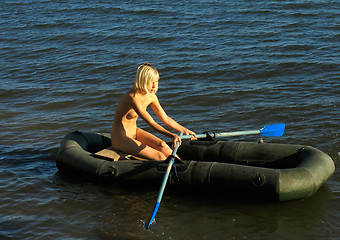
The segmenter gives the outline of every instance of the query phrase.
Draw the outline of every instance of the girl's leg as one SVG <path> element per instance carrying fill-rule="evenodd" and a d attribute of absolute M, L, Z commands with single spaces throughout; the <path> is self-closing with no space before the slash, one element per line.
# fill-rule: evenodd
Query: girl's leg
<path fill-rule="evenodd" d="M 172 154 L 172 149 L 162 140 L 154 135 L 139 128 L 137 128 L 136 135 L 136 140 L 137 140 L 154 149 L 164 154 L 165 158 Z"/>
<path fill-rule="evenodd" d="M 145 144 L 138 140 L 133 139 L 126 137 L 122 137 L 115 143 L 117 144 L 113 144 L 113 147 L 118 150 L 121 151 L 140 157 L 158 161 L 167 159 L 166 158 L 166 156 L 161 152 Z"/>

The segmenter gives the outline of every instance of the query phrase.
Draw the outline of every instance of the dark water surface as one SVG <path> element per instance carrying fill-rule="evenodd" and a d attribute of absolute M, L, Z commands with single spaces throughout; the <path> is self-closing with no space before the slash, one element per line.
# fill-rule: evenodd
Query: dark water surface
<path fill-rule="evenodd" d="M 168 114 L 181 123 L 199 133 L 205 131 L 232 131 L 257 129 L 264 125 L 283 122 L 287 124 L 285 135 L 280 138 L 266 138 L 265 142 L 278 142 L 311 145 L 329 154 L 336 163 L 340 158 L 339 123 L 340 77 L 340 5 L 339 1 L 318 0 L 276 1 L 176 1 L 99 1 L 5 0 L 0 3 L 0 239 L 267 239 L 337 239 L 340 235 L 340 175 L 338 169 L 314 197 L 300 201 L 276 203 L 250 198 L 239 198 L 227 193 L 214 194 L 166 191 L 156 221 L 150 230 L 144 230 L 143 225 L 149 218 L 159 189 L 143 189 L 71 179 L 59 175 L 54 161 L 62 136 L 74 130 L 109 132 L 114 110 L 120 95 L 131 86 L 138 65 L 147 61 L 153 63 L 161 73 L 159 99 Z M 258 136 L 236 138 L 257 142 Z M 143 122 L 139 125 L 150 130 Z"/>

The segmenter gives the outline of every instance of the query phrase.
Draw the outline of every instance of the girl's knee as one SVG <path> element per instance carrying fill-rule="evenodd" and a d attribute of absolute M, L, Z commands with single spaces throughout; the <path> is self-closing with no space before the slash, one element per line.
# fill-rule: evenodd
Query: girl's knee
<path fill-rule="evenodd" d="M 171 155 L 172 151 L 170 147 L 165 143 L 167 142 L 161 141 L 159 145 L 160 145 L 160 148 L 161 152 L 166 156 L 164 157 L 169 157 L 167 156 Z"/>
<path fill-rule="evenodd" d="M 167 157 L 161 152 L 158 151 L 156 155 L 155 153 L 154 160 L 160 161 L 162 161 L 166 160 Z"/>
<path fill-rule="evenodd" d="M 160 141 L 159 145 L 161 149 L 163 149 L 169 146 L 163 141 Z"/>

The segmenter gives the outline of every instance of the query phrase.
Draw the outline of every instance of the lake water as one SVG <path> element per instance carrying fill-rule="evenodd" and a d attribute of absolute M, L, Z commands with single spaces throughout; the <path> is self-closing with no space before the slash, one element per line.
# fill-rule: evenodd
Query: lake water
<path fill-rule="evenodd" d="M 264 142 L 274 142 L 311 145 L 330 155 L 337 165 L 340 158 L 339 123 L 340 81 L 340 2 L 335 0 L 257 1 L 205 1 L 101 1 L 3 0 L 0 6 L 0 239 L 238 239 L 338 239 L 340 235 L 340 175 L 338 170 L 313 197 L 304 200 L 280 203 L 240 197 L 226 193 L 182 192 L 166 191 L 154 225 L 148 230 L 142 227 L 149 218 L 159 190 L 90 182 L 83 179 L 71 179 L 59 174 L 55 162 L 57 149 L 64 135 L 75 130 L 99 132 L 109 132 L 116 104 L 121 94 L 130 89 L 138 64 L 150 62 L 157 67 L 161 76 L 158 96 L 163 107 L 172 118 L 198 133 L 205 131 L 220 132 L 257 129 L 265 125 L 276 123 L 286 123 L 286 132 L 282 138 L 265 138 Z M 249 136 L 230 139 L 257 141 L 260 136 Z M 151 131 L 141 120 L 139 126 Z"/>

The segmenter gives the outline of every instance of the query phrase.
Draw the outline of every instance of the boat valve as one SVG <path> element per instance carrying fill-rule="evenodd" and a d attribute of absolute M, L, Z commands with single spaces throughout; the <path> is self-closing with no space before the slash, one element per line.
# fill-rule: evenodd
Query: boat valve
<path fill-rule="evenodd" d="M 254 174 L 251 178 L 251 180 L 253 184 L 254 185 L 258 187 L 259 187 L 263 186 L 266 180 L 264 175 L 260 173 L 258 173 Z"/>

